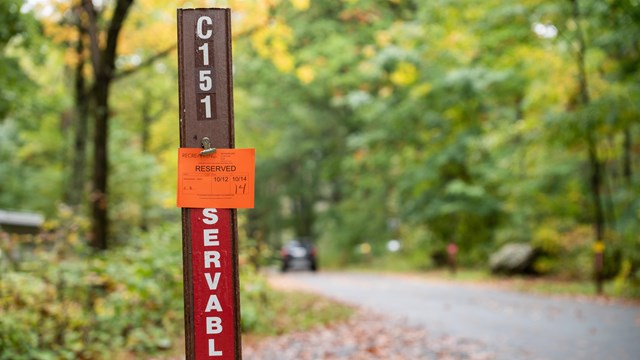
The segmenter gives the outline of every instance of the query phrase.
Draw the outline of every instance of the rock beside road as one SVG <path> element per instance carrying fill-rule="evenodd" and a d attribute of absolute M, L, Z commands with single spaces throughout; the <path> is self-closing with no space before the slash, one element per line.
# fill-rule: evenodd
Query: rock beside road
<path fill-rule="evenodd" d="M 518 274 L 529 273 L 533 271 L 533 266 L 537 253 L 533 247 L 528 244 L 516 243 L 510 243 L 503 246 L 495 253 L 490 256 L 490 267 L 492 272 L 511 275 L 512 274 Z"/>
<path fill-rule="evenodd" d="M 243 344 L 243 359 L 250 360 L 375 360 L 487 360 L 494 359 L 494 355 L 489 352 L 484 345 L 477 342 L 449 337 L 432 337 L 422 328 L 413 326 L 402 320 L 392 319 L 360 309 L 349 321 L 342 323 L 316 329 L 253 341 L 248 341 Z"/>

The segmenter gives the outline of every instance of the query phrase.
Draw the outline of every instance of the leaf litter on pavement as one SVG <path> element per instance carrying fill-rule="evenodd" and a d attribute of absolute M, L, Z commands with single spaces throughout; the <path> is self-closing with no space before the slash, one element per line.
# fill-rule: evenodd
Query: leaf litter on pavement
<path fill-rule="evenodd" d="M 358 310 L 348 321 L 314 328 L 310 330 L 245 342 L 243 346 L 243 358 L 247 360 L 372 360 L 491 360 L 496 357 L 482 344 L 476 341 L 455 338 L 447 336 L 431 337 L 426 330 L 410 324 L 405 320 L 390 318 L 365 310 Z"/>

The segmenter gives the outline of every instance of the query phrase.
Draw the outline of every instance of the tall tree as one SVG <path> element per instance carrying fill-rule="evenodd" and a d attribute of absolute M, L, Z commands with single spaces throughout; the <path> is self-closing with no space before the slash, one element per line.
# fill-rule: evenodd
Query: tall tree
<path fill-rule="evenodd" d="M 87 60 L 85 56 L 86 51 L 85 46 L 87 39 L 87 29 L 85 24 L 81 21 L 82 14 L 82 6 L 76 6 L 73 11 L 75 27 L 77 34 L 75 53 L 76 62 L 73 74 L 74 78 L 74 127 L 71 171 L 65 197 L 66 202 L 74 208 L 78 208 L 82 202 L 83 189 L 85 185 L 86 163 L 87 151 L 90 102 L 86 101 L 88 97 L 87 82 L 85 71 Z"/>
<path fill-rule="evenodd" d="M 595 240 L 597 244 L 602 244 L 604 240 L 605 224 L 605 218 L 601 192 L 603 187 L 603 169 L 598 153 L 598 141 L 596 129 L 596 125 L 592 119 L 586 116 L 583 120 L 587 122 L 585 128 L 585 134 L 590 172 L 590 179 L 589 183 L 594 212 L 593 221 Z M 577 44 L 576 55 L 576 64 L 578 71 L 578 94 L 577 98 L 578 110 L 585 114 L 585 110 L 590 105 L 591 101 L 586 69 L 586 57 L 587 47 L 582 27 L 583 17 L 580 5 L 578 0 L 571 0 L 572 18 L 576 25 L 576 32 L 575 30 Z M 603 263 L 602 246 L 596 246 L 595 263 L 595 280 L 597 293 L 601 294 L 603 290 Z"/>
<path fill-rule="evenodd" d="M 115 78 L 115 62 L 117 54 L 118 40 L 125 20 L 134 0 L 117 0 L 113 14 L 104 32 L 106 37 L 104 44 L 100 42 L 101 34 L 99 28 L 100 24 L 99 17 L 103 15 L 104 9 L 98 12 L 92 0 L 83 0 L 83 8 L 87 15 L 89 21 L 88 26 L 93 73 L 95 81 L 91 93 L 94 105 L 93 110 L 93 115 L 95 122 L 94 136 L 93 181 L 93 190 L 90 197 L 92 212 L 92 223 L 90 244 L 95 248 L 102 250 L 108 248 L 108 174 L 109 170 L 108 153 L 108 128 L 110 115 L 109 106 L 109 97 L 112 84 Z"/>

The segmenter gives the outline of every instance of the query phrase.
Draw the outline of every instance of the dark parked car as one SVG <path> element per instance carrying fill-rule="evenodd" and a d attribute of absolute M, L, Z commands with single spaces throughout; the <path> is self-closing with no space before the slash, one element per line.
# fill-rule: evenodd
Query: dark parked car
<path fill-rule="evenodd" d="M 284 272 L 291 270 L 306 270 L 317 271 L 316 247 L 310 242 L 306 241 L 293 240 L 284 245 L 281 250 L 282 270 Z"/>

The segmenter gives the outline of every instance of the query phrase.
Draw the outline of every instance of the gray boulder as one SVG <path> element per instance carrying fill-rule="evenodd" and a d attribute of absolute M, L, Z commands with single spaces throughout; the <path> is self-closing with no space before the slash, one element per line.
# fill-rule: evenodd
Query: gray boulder
<path fill-rule="evenodd" d="M 492 273 L 510 274 L 521 274 L 532 273 L 534 272 L 533 265 L 537 255 L 537 251 L 528 244 L 518 243 L 510 243 L 504 245 L 495 253 L 490 256 L 489 262 Z"/>

